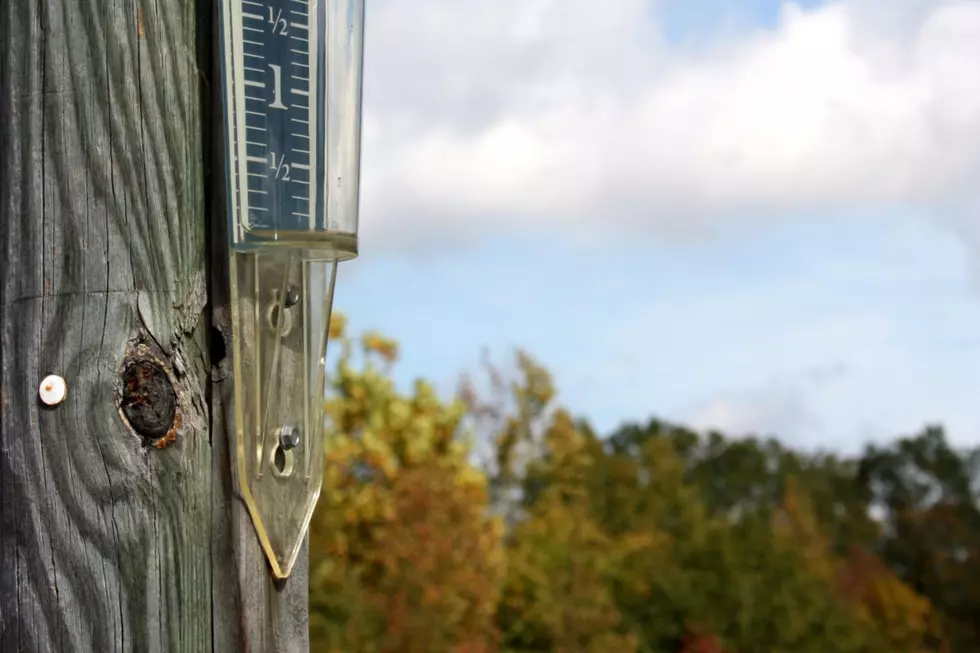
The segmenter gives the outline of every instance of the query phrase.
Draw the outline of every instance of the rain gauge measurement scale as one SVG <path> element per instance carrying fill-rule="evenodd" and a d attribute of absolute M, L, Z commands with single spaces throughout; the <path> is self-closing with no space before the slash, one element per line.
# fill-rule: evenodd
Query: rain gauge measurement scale
<path fill-rule="evenodd" d="M 323 472 L 323 435 L 326 345 L 338 262 L 356 257 L 359 179 L 364 0 L 221 0 L 222 73 L 230 236 L 230 270 L 238 484 L 275 577 L 287 577 L 300 550 L 319 494 Z"/>

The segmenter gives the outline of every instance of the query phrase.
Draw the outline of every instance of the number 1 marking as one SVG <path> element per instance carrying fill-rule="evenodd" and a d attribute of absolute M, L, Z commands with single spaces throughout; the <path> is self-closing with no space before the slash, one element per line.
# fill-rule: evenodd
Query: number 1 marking
<path fill-rule="evenodd" d="M 269 64 L 269 66 L 272 70 L 274 79 L 273 82 L 273 102 L 269 108 L 286 110 L 288 108 L 284 105 L 282 101 L 281 80 L 281 66 L 273 64 Z"/>

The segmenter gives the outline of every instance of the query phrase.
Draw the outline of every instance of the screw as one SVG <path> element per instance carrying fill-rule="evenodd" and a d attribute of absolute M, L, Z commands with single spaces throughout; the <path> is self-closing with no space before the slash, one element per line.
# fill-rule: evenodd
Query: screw
<path fill-rule="evenodd" d="M 284 301 L 284 306 L 287 308 L 291 307 L 299 303 L 300 297 L 299 289 L 294 285 L 288 287 L 285 292 Z"/>
<path fill-rule="evenodd" d="M 42 402 L 48 406 L 54 406 L 59 404 L 65 399 L 67 392 L 67 388 L 66 381 L 61 377 L 57 375 L 49 375 L 42 380 L 39 389 L 39 395 Z"/>
<path fill-rule="evenodd" d="M 280 445 L 284 451 L 288 451 L 299 445 L 301 437 L 300 430 L 294 426 L 284 426 L 279 428 L 278 432 Z"/>

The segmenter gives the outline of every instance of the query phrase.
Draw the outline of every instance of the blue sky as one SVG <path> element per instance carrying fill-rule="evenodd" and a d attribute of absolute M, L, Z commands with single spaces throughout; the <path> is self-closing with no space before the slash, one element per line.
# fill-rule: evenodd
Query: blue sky
<path fill-rule="evenodd" d="M 778 25 L 784 2 L 780 0 L 739 0 L 735 2 L 728 0 L 665 0 L 659 3 L 652 3 L 653 20 L 659 23 L 659 27 L 667 38 L 676 43 L 706 43 L 731 30 L 750 29 L 772 29 Z M 804 8 L 818 7 L 823 3 L 818 0 L 805 0 L 794 4 Z"/>
<path fill-rule="evenodd" d="M 980 367 L 980 295 L 977 291 L 974 196 L 965 180 L 980 169 L 979 83 L 957 68 L 980 24 L 980 3 L 897 0 L 885 17 L 865 0 L 820 5 L 753 0 L 735 5 L 721 0 L 617 0 L 608 15 L 591 19 L 596 4 L 582 0 L 509 2 L 433 1 L 410 29 L 403 26 L 414 5 L 408 0 L 377 0 L 368 23 L 362 256 L 342 268 L 335 307 L 349 316 L 353 330 L 379 329 L 402 343 L 398 381 L 429 377 L 448 395 L 461 373 L 478 371 L 483 346 L 503 363 L 514 347 L 524 347 L 554 371 L 563 403 L 602 429 L 653 416 L 740 432 L 772 433 L 795 445 L 853 451 L 865 442 L 913 432 L 927 423 L 943 422 L 958 443 L 980 441 L 980 404 L 973 397 Z M 416 85 L 403 82 L 408 68 L 417 71 Z M 575 46 L 589 34 L 589 57 Z"/>

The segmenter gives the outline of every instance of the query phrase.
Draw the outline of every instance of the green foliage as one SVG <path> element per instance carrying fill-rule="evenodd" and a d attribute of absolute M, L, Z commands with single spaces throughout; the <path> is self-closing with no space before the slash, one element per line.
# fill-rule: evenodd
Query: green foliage
<path fill-rule="evenodd" d="M 730 438 L 718 433 L 701 434 L 655 420 L 600 437 L 556 403 L 556 385 L 545 367 L 521 351 L 509 376 L 488 365 L 489 402 L 466 383 L 457 401 L 445 402 L 422 380 L 405 394 L 389 378 L 399 350 L 396 343 L 375 332 L 352 340 L 339 317 L 331 327 L 342 354 L 332 375 L 324 488 L 311 528 L 311 634 L 314 650 L 332 653 L 546 653 L 964 653 L 980 650 L 977 607 L 980 603 L 980 515 L 976 507 L 977 454 L 954 451 L 939 428 L 874 449 L 855 460 L 790 450 L 774 439 Z"/>
<path fill-rule="evenodd" d="M 619 651 L 626 653 L 636 650 L 636 638 L 625 630 L 611 590 L 613 580 L 622 573 L 625 544 L 606 534 L 591 513 L 588 486 L 595 462 L 585 436 L 578 432 L 568 413 L 558 411 L 544 434 L 544 456 L 532 466 L 530 477 L 546 483 L 529 506 L 525 517 L 514 529 L 508 551 L 508 572 L 500 615 L 506 644 L 514 650 L 596 653 Z"/>

